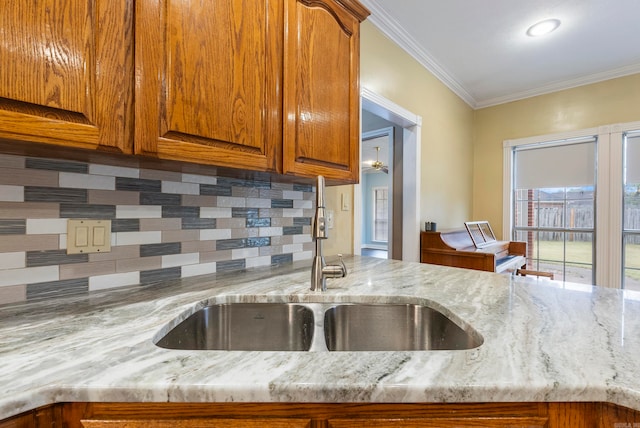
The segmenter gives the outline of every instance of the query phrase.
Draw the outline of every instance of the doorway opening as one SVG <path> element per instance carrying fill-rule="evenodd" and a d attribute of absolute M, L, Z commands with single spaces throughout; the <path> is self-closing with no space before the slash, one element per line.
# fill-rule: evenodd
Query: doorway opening
<path fill-rule="evenodd" d="M 398 224 L 392 220 L 401 217 L 397 211 L 401 208 L 401 204 L 394 204 L 394 188 L 393 183 L 398 181 L 396 174 L 401 174 L 401 170 L 394 169 L 394 126 L 389 126 L 384 128 L 363 132 L 361 144 L 362 160 L 361 167 L 362 173 L 360 182 L 362 187 L 362 238 L 361 247 L 363 255 L 381 258 L 391 258 L 390 254 L 397 254 L 393 250 L 393 245 L 394 227 Z M 363 129 L 377 127 L 381 124 L 392 124 L 364 110 L 362 116 Z"/>
<path fill-rule="evenodd" d="M 374 255 L 400 260 L 419 261 L 419 241 L 420 143 L 421 117 L 416 115 L 387 99 L 363 87 L 362 94 L 362 129 L 360 183 L 354 187 L 354 253 L 365 255 L 375 251 Z M 366 191 L 367 182 L 375 180 L 369 176 L 387 176 L 386 209 L 386 220 L 382 214 L 374 219 L 374 203 L 367 205 L 365 196 L 373 200 L 374 196 L 373 189 Z M 387 229 L 387 241 L 369 239 L 365 229 L 373 234 L 374 228 Z M 375 209 L 383 209 L 384 203 L 380 202 Z M 380 163 L 373 164 L 374 158 Z"/>

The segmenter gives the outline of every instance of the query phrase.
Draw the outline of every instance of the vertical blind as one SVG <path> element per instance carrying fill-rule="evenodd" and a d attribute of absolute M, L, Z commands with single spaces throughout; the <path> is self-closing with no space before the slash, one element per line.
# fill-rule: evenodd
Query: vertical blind
<path fill-rule="evenodd" d="M 640 184 L 640 133 L 635 133 L 633 134 L 628 134 L 625 139 L 625 144 L 626 148 L 625 153 L 625 184 Z"/>
<path fill-rule="evenodd" d="M 590 138 L 586 140 L 574 141 L 564 143 L 560 142 L 519 146 L 514 149 L 515 182 L 514 189 L 530 189 L 587 186 L 595 184 L 596 157 L 596 138 Z"/>

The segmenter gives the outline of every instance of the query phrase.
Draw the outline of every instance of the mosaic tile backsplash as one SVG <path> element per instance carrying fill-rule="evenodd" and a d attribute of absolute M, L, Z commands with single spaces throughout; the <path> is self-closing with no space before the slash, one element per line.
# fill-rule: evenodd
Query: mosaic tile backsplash
<path fill-rule="evenodd" d="M 313 246 L 310 233 L 315 191 L 313 186 L 233 179 L 221 177 L 0 154 L 0 304 L 43 298 L 50 296 L 84 293 L 95 290 L 156 282 L 162 280 L 285 263 L 312 258 Z M 69 218 L 103 219 L 112 220 L 111 252 L 66 255 L 67 222 Z"/>

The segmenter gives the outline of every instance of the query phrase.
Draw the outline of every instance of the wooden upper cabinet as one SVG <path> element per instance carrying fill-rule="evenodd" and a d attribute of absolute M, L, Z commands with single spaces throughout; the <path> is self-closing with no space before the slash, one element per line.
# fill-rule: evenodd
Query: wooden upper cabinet
<path fill-rule="evenodd" d="M 309 176 L 324 175 L 327 179 L 345 182 L 357 182 L 359 174 L 359 95 L 359 24 L 370 13 L 356 1 L 338 0 L 288 0 L 284 60 L 285 100 L 284 98 L 285 126 L 283 163 L 284 173 L 299 176 Z"/>
<path fill-rule="evenodd" d="M 211 0 L 206 2 L 167 0 L 140 0 L 136 3 L 135 94 L 135 153 L 170 159 L 309 177 L 321 174 L 334 181 L 353 182 L 358 178 L 359 144 L 359 24 L 369 13 L 355 0 Z"/>
<path fill-rule="evenodd" d="M 0 139 L 31 141 L 74 147 L 100 149 L 203 164 L 305 177 L 323 175 L 331 182 L 357 182 L 359 157 L 359 23 L 370 13 L 356 0 L 52 0 L 3 2 L 0 18 L 0 108 Z"/>
<path fill-rule="evenodd" d="M 218 0 L 196 1 L 161 0 L 137 0 L 136 5 L 136 42 L 135 55 L 136 77 L 135 133 L 136 153 L 164 158 L 264 171 L 280 171 L 282 133 L 282 77 L 281 66 L 283 35 L 283 0 Z"/>
<path fill-rule="evenodd" d="M 133 59 L 132 46 L 133 6 L 130 0 L 82 0 L 72 1 L 50 0 L 28 1 L 17 0 L 2 2 L 0 19 L 0 138 L 46 143 L 86 148 L 102 148 L 116 152 L 132 153 L 132 111 Z"/>

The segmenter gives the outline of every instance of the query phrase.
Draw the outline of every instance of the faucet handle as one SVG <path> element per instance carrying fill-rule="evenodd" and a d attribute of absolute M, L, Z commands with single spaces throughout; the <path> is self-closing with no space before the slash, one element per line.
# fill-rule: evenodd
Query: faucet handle
<path fill-rule="evenodd" d="M 344 263 L 342 254 L 338 254 L 339 260 L 339 262 L 342 268 L 343 272 L 343 277 L 346 277 L 348 273 L 346 266 Z"/>
<path fill-rule="evenodd" d="M 339 278 L 347 276 L 347 269 L 343 261 L 341 253 L 339 256 L 339 264 L 335 264 L 327 265 L 323 266 L 321 271 L 323 276 L 329 278 Z"/>

